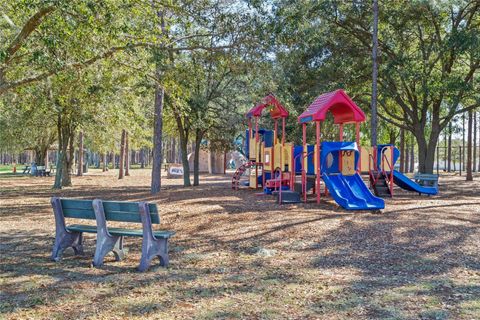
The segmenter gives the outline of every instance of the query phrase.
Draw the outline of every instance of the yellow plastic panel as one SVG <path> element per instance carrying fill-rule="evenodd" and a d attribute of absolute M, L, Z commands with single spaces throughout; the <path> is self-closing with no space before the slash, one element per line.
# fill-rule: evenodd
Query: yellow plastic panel
<path fill-rule="evenodd" d="M 381 163 L 381 168 L 387 171 L 390 171 L 391 169 L 390 167 L 393 162 L 392 151 L 392 147 L 386 147 L 382 149 L 383 151 L 383 155 L 378 155 L 382 157 L 381 160 L 380 165 Z"/>
<path fill-rule="evenodd" d="M 305 157 L 303 161 L 303 168 L 306 172 L 308 168 L 308 157 L 306 157 L 306 156 L 308 152 L 308 145 L 304 145 L 303 152 L 302 156 L 300 157 Z"/>
<path fill-rule="evenodd" d="M 291 171 L 293 167 L 292 165 L 293 161 L 292 156 L 292 152 L 293 144 L 291 143 L 285 143 L 282 149 L 283 149 L 282 155 L 283 157 L 283 166 L 282 171 L 286 171 L 286 167 L 288 166 L 288 171 Z"/>
<path fill-rule="evenodd" d="M 263 163 L 265 159 L 264 156 L 265 147 L 263 146 L 265 145 L 264 142 L 260 142 L 259 145 L 259 154 L 257 158 L 258 160 L 256 161 L 261 162 Z"/>
<path fill-rule="evenodd" d="M 360 161 L 360 171 L 363 172 L 368 172 L 369 170 L 369 159 L 372 154 L 372 148 L 370 147 L 361 147 L 361 153 L 360 151 L 361 156 Z M 373 166 L 373 163 L 370 164 Z"/>
<path fill-rule="evenodd" d="M 351 175 L 355 174 L 356 170 L 355 165 L 355 152 L 353 151 L 342 151 L 341 162 L 342 160 L 342 174 L 345 175 Z"/>
<path fill-rule="evenodd" d="M 257 144 L 255 139 L 254 137 L 250 139 L 249 148 L 249 160 L 256 160 L 256 157 L 257 153 L 256 148 Z"/>
<path fill-rule="evenodd" d="M 279 168 L 281 167 L 281 163 L 282 145 L 281 143 L 278 143 L 274 145 L 274 158 L 273 169 Z"/>
<path fill-rule="evenodd" d="M 263 158 L 264 164 L 264 169 L 267 170 L 272 170 L 272 151 L 273 151 L 271 147 L 267 147 L 269 148 L 264 148 Z"/>
<path fill-rule="evenodd" d="M 252 169 L 249 179 L 249 187 L 253 189 L 257 188 L 256 187 L 256 184 L 257 178 L 255 174 L 255 169 Z"/>

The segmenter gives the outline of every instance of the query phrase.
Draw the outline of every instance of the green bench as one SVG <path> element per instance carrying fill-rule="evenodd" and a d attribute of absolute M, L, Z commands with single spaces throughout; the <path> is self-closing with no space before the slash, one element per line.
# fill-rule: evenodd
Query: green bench
<path fill-rule="evenodd" d="M 415 173 L 414 178 L 415 182 L 420 185 L 422 186 L 429 187 L 433 187 L 438 188 L 438 183 L 439 175 L 435 174 L 429 174 Z"/>
<path fill-rule="evenodd" d="M 169 261 L 168 254 L 168 239 L 174 235 L 174 231 L 154 231 L 151 224 L 161 224 L 156 204 L 149 204 L 145 202 L 118 202 L 114 201 L 63 199 L 54 196 L 51 200 L 55 218 L 56 230 L 55 243 L 53 247 L 51 259 L 60 262 L 63 251 L 68 248 L 73 248 L 75 254 L 83 254 L 83 233 L 96 233 L 96 247 L 93 262 L 93 266 L 102 266 L 105 255 L 112 251 L 117 261 L 122 260 L 126 254 L 123 245 L 124 237 L 142 237 L 142 253 L 138 270 L 143 271 L 148 269 L 153 258 L 159 257 L 161 266 L 168 266 Z M 142 223 L 142 229 L 130 229 L 107 227 L 107 221 Z M 96 220 L 96 226 L 79 224 L 66 225 L 65 218 L 84 219 Z"/>

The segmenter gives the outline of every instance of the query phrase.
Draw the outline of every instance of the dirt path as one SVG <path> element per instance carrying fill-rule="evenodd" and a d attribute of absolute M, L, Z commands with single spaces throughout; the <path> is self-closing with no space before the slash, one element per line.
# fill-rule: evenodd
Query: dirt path
<path fill-rule="evenodd" d="M 199 187 L 181 188 L 178 180 L 164 180 L 164 189 L 158 197 L 149 194 L 149 170 L 132 170 L 132 175 L 119 182 L 111 172 L 106 174 L 93 170 L 88 176 L 73 179 L 74 187 L 58 192 L 51 190 L 52 178 L 16 178 L 0 176 L 0 318 L 15 319 L 33 318 L 58 319 L 96 318 L 115 319 L 133 318 L 174 319 L 260 318 L 327 319 L 480 319 L 480 177 L 473 183 L 466 183 L 462 177 L 448 176 L 441 178 L 440 195 L 432 197 L 421 196 L 396 190 L 397 197 L 386 200 L 386 208 L 381 214 L 345 212 L 330 199 L 322 201 L 322 205 L 308 204 L 279 206 L 269 198 L 255 196 L 253 191 L 243 190 L 236 192 L 230 189 L 229 176 L 204 176 Z M 126 260 L 117 263 L 110 256 L 102 269 L 90 268 L 95 242 L 93 234 L 86 237 L 86 257 L 74 257 L 69 250 L 60 264 L 48 260 L 54 237 L 54 221 L 49 199 L 52 195 L 89 199 L 96 198 L 135 201 L 145 200 L 158 203 L 163 228 L 177 231 L 171 246 L 170 269 L 154 268 L 144 274 L 135 271 L 140 252 L 140 239 L 127 239 L 126 245 L 131 250 Z"/>

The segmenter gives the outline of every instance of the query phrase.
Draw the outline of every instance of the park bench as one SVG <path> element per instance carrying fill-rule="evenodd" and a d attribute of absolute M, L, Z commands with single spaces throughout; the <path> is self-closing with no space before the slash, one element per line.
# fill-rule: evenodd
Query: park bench
<path fill-rule="evenodd" d="M 160 224 L 160 218 L 156 204 L 149 204 L 145 202 L 118 202 L 114 201 L 63 199 L 54 196 L 51 200 L 55 218 L 56 230 L 55 242 L 52 252 L 52 260 L 59 261 L 65 249 L 72 247 L 76 254 L 83 254 L 83 232 L 96 233 L 97 240 L 93 262 L 93 266 L 101 266 L 107 253 L 113 252 L 117 261 L 122 260 L 125 255 L 123 244 L 124 237 L 142 237 L 142 253 L 138 270 L 143 271 L 147 270 L 152 259 L 156 257 L 160 257 L 160 265 L 167 267 L 169 262 L 168 253 L 168 239 L 176 233 L 172 231 L 154 231 L 151 224 Z M 107 221 L 142 223 L 142 229 L 130 229 L 107 227 Z M 96 226 L 79 224 L 66 225 L 65 218 L 85 219 L 96 220 Z"/>
<path fill-rule="evenodd" d="M 415 173 L 414 178 L 415 182 L 420 185 L 427 187 L 431 187 L 438 188 L 438 180 L 439 176 L 436 174 L 429 174 Z"/>
<path fill-rule="evenodd" d="M 25 166 L 23 169 L 23 174 L 30 173 L 31 168 L 29 167 L 31 166 Z"/>

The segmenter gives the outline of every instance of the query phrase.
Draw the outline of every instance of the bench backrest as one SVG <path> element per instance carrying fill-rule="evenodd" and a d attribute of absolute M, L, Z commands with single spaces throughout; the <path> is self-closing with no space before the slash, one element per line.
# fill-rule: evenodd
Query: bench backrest
<path fill-rule="evenodd" d="M 109 221 L 128 222 L 137 223 L 141 223 L 141 217 L 139 211 L 139 202 L 134 202 L 102 201 L 106 220 Z M 95 220 L 95 215 L 93 207 L 93 200 L 61 199 L 62 210 L 64 217 L 70 218 L 87 219 Z M 159 224 L 160 220 L 158 212 L 157 205 L 150 203 L 149 206 L 151 220 L 152 224 Z"/>

